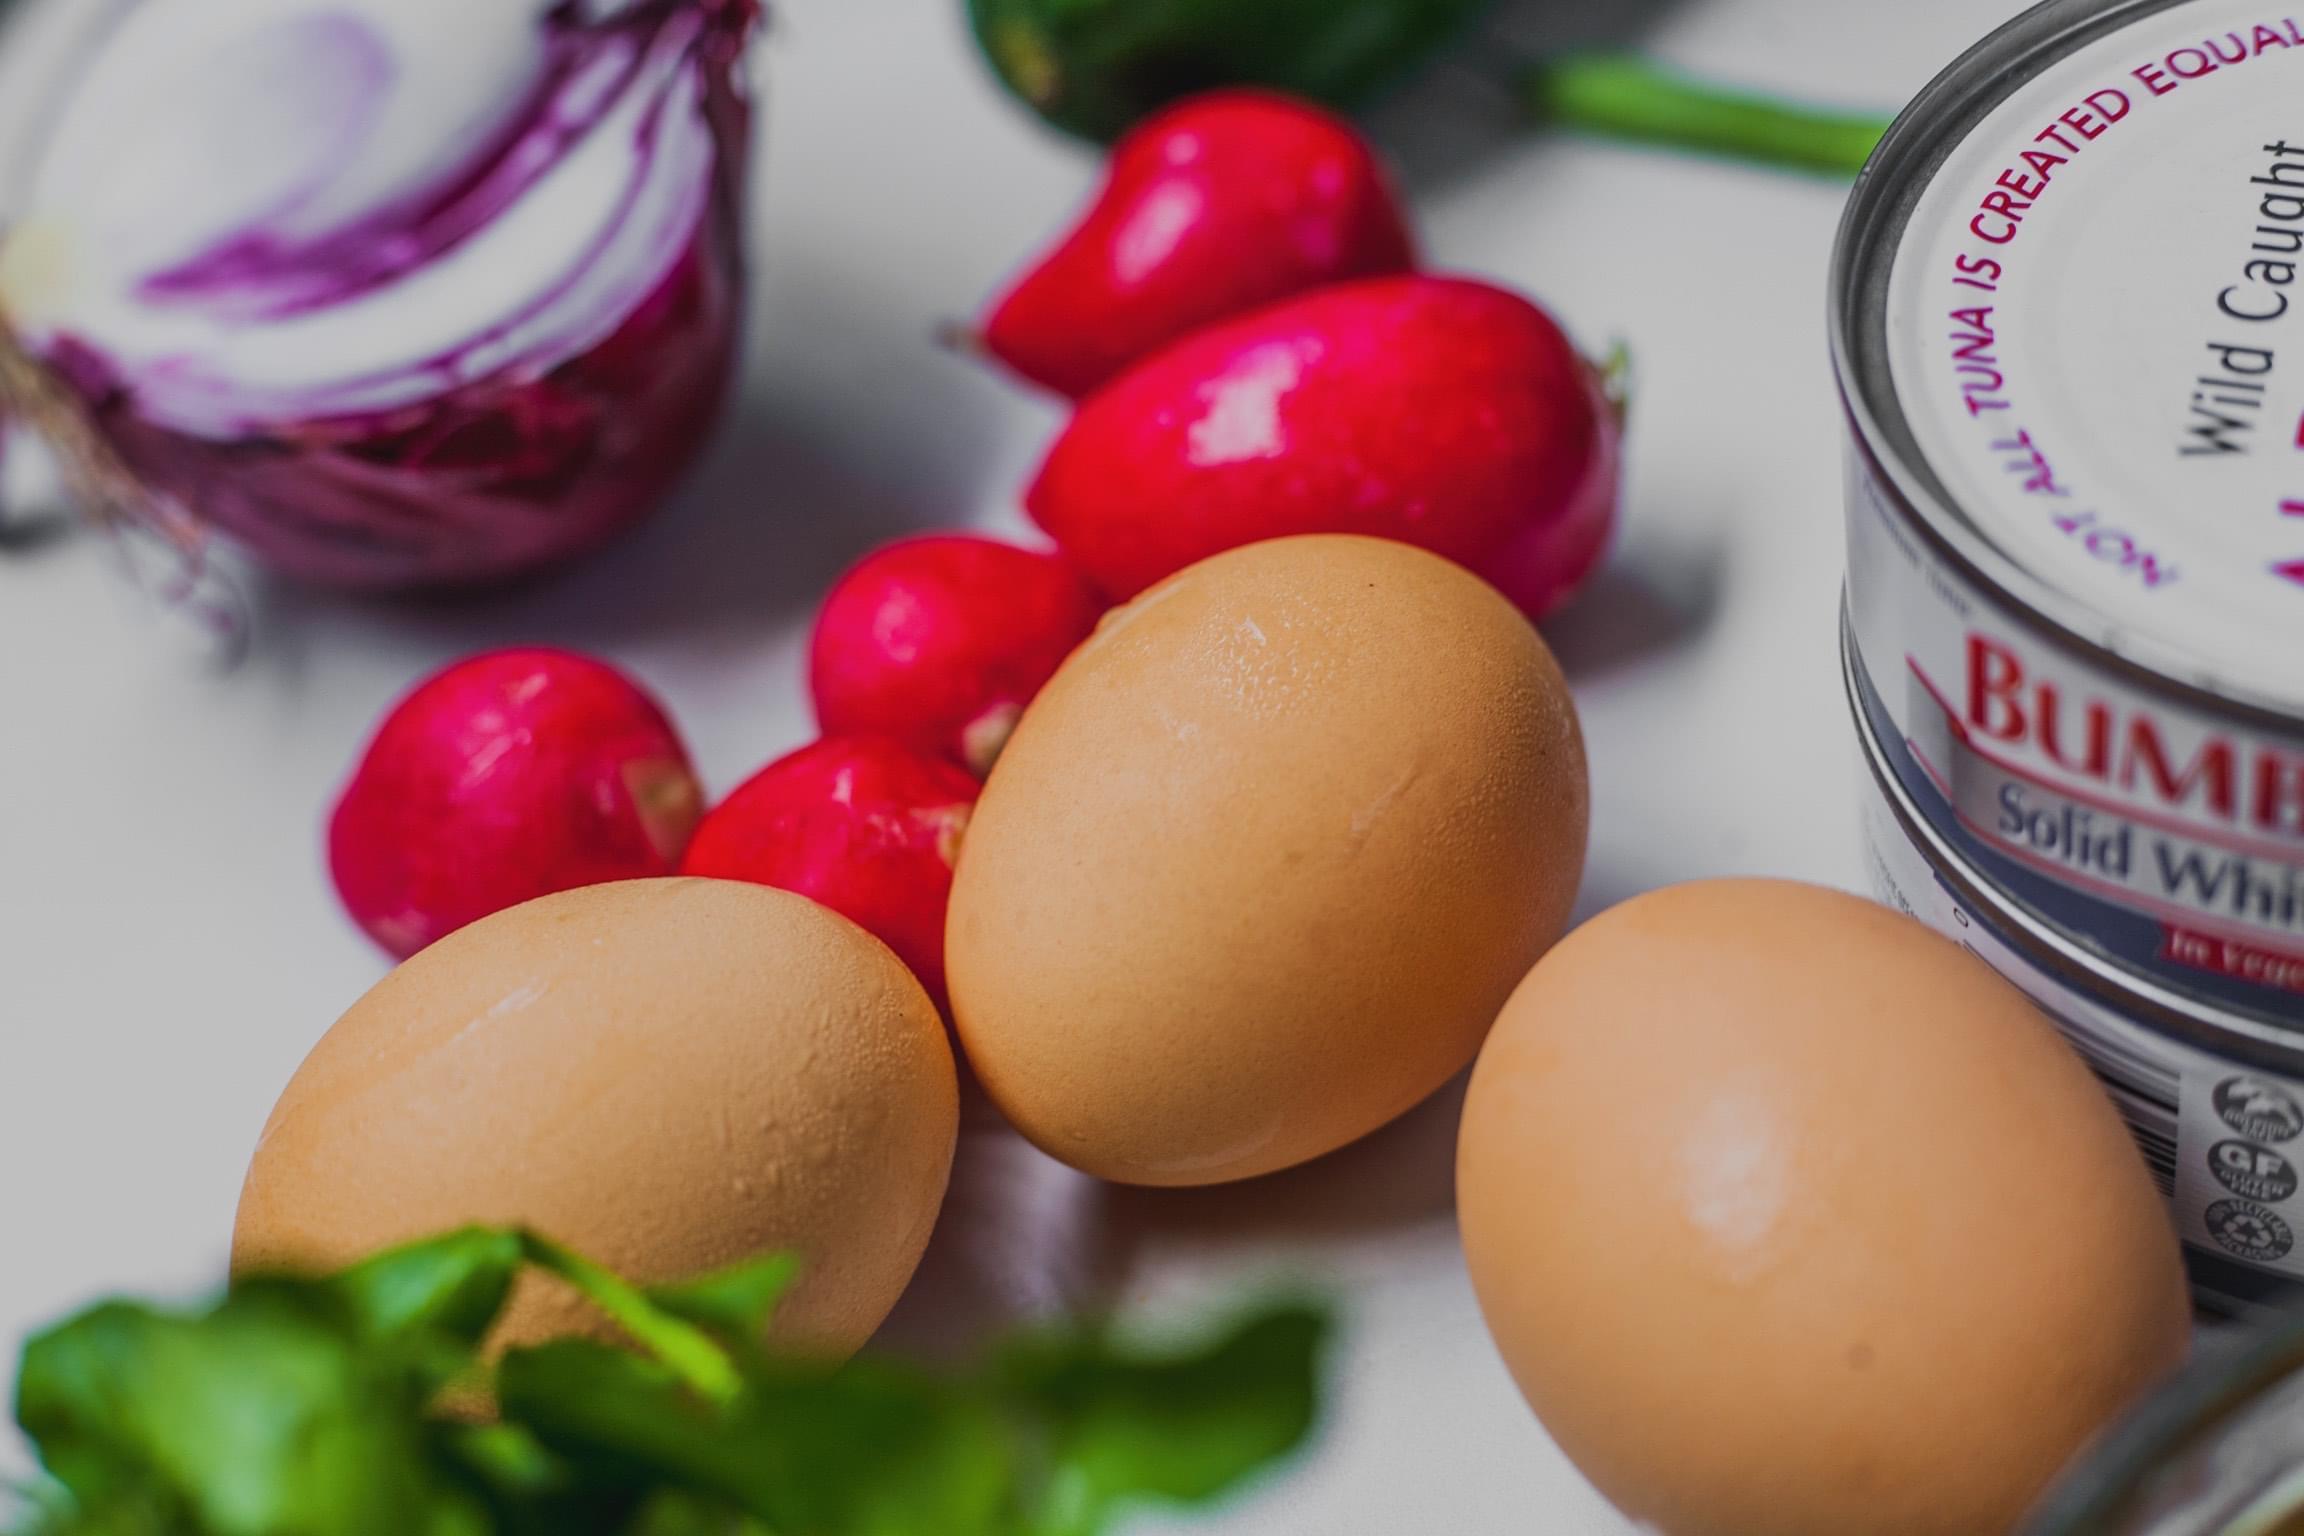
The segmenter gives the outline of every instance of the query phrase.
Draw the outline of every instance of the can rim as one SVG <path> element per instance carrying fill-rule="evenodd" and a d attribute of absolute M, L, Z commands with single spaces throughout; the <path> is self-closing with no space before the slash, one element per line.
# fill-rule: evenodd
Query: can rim
<path fill-rule="evenodd" d="M 2132 1513 L 2137 1499 L 2150 1494 L 2152 1478 L 2178 1459 L 2202 1447 L 2226 1422 L 2304 1372 L 2304 1322 L 2294 1322 L 2196 1362 L 2112 1429 L 2059 1483 L 2025 1526 L 2031 1536 L 2081 1536 L 2114 1528 L 2113 1522 Z"/>
<path fill-rule="evenodd" d="M 2294 1074 L 2304 1053 L 2304 1033 L 2242 1013 L 2230 1012 L 2166 988 L 2153 979 L 2095 955 L 2013 901 L 1929 825 L 1889 767 L 1882 744 L 1858 701 L 1860 659 L 1851 627 L 1843 618 L 1841 643 L 1843 683 L 1868 775 L 1905 839 L 1961 902 L 1975 910 L 1996 936 L 2036 971 L 2123 1019 L 2254 1067 Z"/>
<path fill-rule="evenodd" d="M 1836 378 L 1853 437 L 1898 520 L 1968 580 L 2059 647 L 2146 690 L 2290 734 L 2304 715 L 2304 691 L 2287 697 L 2221 678 L 2216 661 L 2123 625 L 2036 574 L 1993 541 L 1930 469 L 1890 373 L 1886 317 L 1888 281 L 1918 203 L 1941 166 L 1987 115 L 2048 64 L 2151 16 L 2196 0 L 2042 0 L 1965 52 L 1916 96 L 1891 126 L 1857 183 L 1842 215 L 1831 265 L 1829 335 Z"/>

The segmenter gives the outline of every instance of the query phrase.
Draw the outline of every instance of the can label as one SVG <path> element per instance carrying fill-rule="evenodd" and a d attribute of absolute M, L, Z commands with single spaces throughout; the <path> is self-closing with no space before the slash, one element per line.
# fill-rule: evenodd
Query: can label
<path fill-rule="evenodd" d="M 1858 660 L 1858 703 L 1902 787 L 1940 837 L 2017 904 L 2117 964 L 2224 1009 L 2277 1020 L 2304 1019 L 2304 740 L 2183 705 L 2044 635 L 2018 613 L 1970 584 L 1911 535 L 1858 459 L 1850 496 L 1850 617 Z"/>
<path fill-rule="evenodd" d="M 2017 564 L 2110 622 L 2202 659 L 2216 675 L 2271 697 L 2304 700 L 2304 116 L 2304 11 L 2255 0 L 2198 0 L 2168 7 L 2045 67 L 1958 143 L 1920 197 L 1890 269 L 1886 343 L 1890 375 L 1924 458 L 1968 519 Z M 2304 822 L 2304 799 L 2283 788 L 2264 816 L 2294 834 Z M 2073 750 L 2086 752 L 2089 726 L 2077 713 L 2064 721 Z"/>
<path fill-rule="evenodd" d="M 2216 1056 L 2124 1018 L 2033 964 L 2009 933 L 1965 901 L 1935 873 L 1926 855 L 1905 834 L 1887 800 L 1875 795 L 1866 807 L 1874 886 L 1881 899 L 1954 939 L 2025 991 L 2076 1047 L 2106 1086 L 2171 1206 L 2198 1291 L 2230 1311 L 2291 1306 L 2304 1297 L 2304 1099 L 2304 1081 Z"/>

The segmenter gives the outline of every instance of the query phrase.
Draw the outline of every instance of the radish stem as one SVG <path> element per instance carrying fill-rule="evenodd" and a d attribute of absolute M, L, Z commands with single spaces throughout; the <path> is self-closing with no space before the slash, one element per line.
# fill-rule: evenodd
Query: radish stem
<path fill-rule="evenodd" d="M 1535 66 L 1522 77 L 1519 94 L 1526 109 L 1539 121 L 1595 135 L 1834 176 L 1852 177 L 1862 169 L 1890 122 L 1878 115 L 1817 110 L 1750 93 L 1723 89 L 1627 55 L 1598 53 L 1566 56 Z"/>

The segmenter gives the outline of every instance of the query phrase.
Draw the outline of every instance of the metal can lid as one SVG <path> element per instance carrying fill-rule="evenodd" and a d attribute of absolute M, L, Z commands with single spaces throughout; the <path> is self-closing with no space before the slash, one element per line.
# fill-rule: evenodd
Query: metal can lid
<path fill-rule="evenodd" d="M 1852 204 L 1842 243 L 1834 331 L 1859 433 L 1916 522 L 1981 578 L 2076 642 L 2163 681 L 2287 720 L 2304 713 L 2304 126 L 2293 106 L 2304 90 L 2304 15 L 2251 0 L 2052 0 L 1997 35 L 1940 79 L 1900 121 Z"/>

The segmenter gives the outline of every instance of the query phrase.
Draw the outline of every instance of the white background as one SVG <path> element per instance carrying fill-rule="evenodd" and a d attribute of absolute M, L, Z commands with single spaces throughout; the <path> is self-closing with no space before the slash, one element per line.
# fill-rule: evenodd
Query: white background
<path fill-rule="evenodd" d="M 441 607 L 357 602 L 258 585 L 254 652 L 228 673 L 123 581 L 106 549 L 86 539 L 0 563 L 0 1345 L 107 1290 L 193 1294 L 220 1276 L 239 1179 L 258 1125 L 305 1049 L 383 968 L 334 907 L 319 851 L 322 817 L 374 719 L 416 676 L 466 651 L 522 641 L 585 646 L 635 668 L 674 708 L 716 790 L 808 736 L 800 650 L 814 597 L 846 561 L 888 534 L 946 524 L 1016 525 L 1013 500 L 1059 416 L 930 340 L 939 321 L 966 316 L 1085 195 L 1094 160 L 1037 128 L 994 91 L 969 48 L 957 0 L 787 0 L 760 59 L 765 94 L 751 355 L 741 409 L 692 486 L 650 527 L 580 570 L 516 595 Z M 1843 189 L 1821 182 L 1510 132 L 1477 62 L 1458 62 L 1379 123 L 1407 166 L 1436 261 L 1518 284 L 1556 308 L 1591 349 L 1626 338 L 1639 369 L 1626 530 L 1607 577 L 1551 631 L 1580 695 L 1593 754 L 1597 818 L 1586 911 L 1686 877 L 1763 872 L 1858 886 L 1857 770 L 1836 678 L 1840 427 L 1824 342 L 1827 256 Z M 1350 1307 L 1334 1422 L 1307 1469 L 1208 1528 L 1248 1536 L 1621 1532 L 1625 1528 L 1553 1453 L 1490 1352 L 1462 1272 L 1450 1207 L 1454 1092 L 1357 1149 L 1261 1185 L 1194 1194 L 1099 1193 L 979 1130 L 941 1243 L 897 1326 L 910 1342 L 953 1343 L 983 1311 L 1098 1290 L 1157 1315 L 1276 1273 L 1316 1279 Z M 1756 85 L 1890 107 L 2016 7 L 2011 0 L 1518 0 L 1499 35 L 1515 39 L 1634 35 L 1668 60 Z"/>

